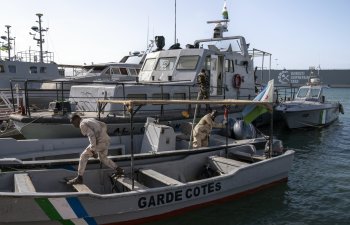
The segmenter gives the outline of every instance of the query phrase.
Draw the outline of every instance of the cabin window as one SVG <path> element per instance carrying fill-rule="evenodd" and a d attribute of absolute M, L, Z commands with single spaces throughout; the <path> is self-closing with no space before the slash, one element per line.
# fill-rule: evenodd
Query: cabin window
<path fill-rule="evenodd" d="M 173 98 L 173 99 L 180 100 L 185 100 L 186 98 L 186 94 L 184 93 L 174 93 Z"/>
<path fill-rule="evenodd" d="M 147 94 L 128 94 L 127 97 L 127 99 L 142 100 L 146 100 L 147 98 Z"/>
<path fill-rule="evenodd" d="M 3 65 L 0 65 L 0 73 L 4 73 L 5 72 L 4 67 Z"/>
<path fill-rule="evenodd" d="M 137 75 L 140 73 L 140 69 L 136 69 Z"/>
<path fill-rule="evenodd" d="M 165 58 L 160 58 L 158 61 L 156 68 L 156 70 L 161 71 L 168 71 L 173 70 L 175 64 L 176 58 L 177 57 L 163 57 Z"/>
<path fill-rule="evenodd" d="M 40 73 L 46 73 L 47 71 L 47 67 L 40 67 Z"/>
<path fill-rule="evenodd" d="M 97 67 L 93 67 L 90 71 L 90 73 L 100 73 L 107 67 L 103 66 L 95 66 Z"/>
<path fill-rule="evenodd" d="M 120 71 L 122 75 L 128 75 L 128 72 L 126 68 L 120 68 Z"/>
<path fill-rule="evenodd" d="M 131 69 L 129 69 L 130 75 L 137 75 L 137 73 L 136 69 L 129 68 Z"/>
<path fill-rule="evenodd" d="M 155 60 L 157 59 L 154 58 L 149 58 L 149 60 L 148 58 L 144 64 L 143 68 L 141 69 L 144 71 L 149 71 L 153 70 L 155 64 Z"/>
<path fill-rule="evenodd" d="M 37 67 L 33 66 L 31 66 L 30 68 L 30 72 L 29 70 L 30 74 L 36 74 L 37 72 Z"/>
<path fill-rule="evenodd" d="M 311 90 L 310 97 L 313 98 L 318 98 L 320 91 L 320 89 L 316 88 L 317 89 L 313 88 Z"/>
<path fill-rule="evenodd" d="M 117 67 L 112 67 L 114 68 L 110 68 L 110 74 L 121 74 L 119 68 Z"/>
<path fill-rule="evenodd" d="M 8 66 L 9 72 L 10 73 L 16 73 L 16 66 L 14 65 L 10 65 Z"/>
<path fill-rule="evenodd" d="M 300 88 L 297 94 L 297 98 L 305 98 L 308 92 L 308 88 Z"/>
<path fill-rule="evenodd" d="M 212 64 L 211 71 L 217 71 L 217 59 L 216 58 L 212 58 L 212 63 L 211 61 Z"/>
<path fill-rule="evenodd" d="M 230 60 L 226 59 L 225 62 L 225 72 L 230 72 Z"/>
<path fill-rule="evenodd" d="M 164 94 L 160 93 L 156 93 L 152 95 L 152 99 L 155 100 L 159 100 L 166 99 L 166 100 L 170 99 L 170 94 L 168 93 L 162 93 Z"/>
<path fill-rule="evenodd" d="M 233 60 L 226 59 L 225 62 L 225 72 L 234 72 L 234 65 Z"/>
<path fill-rule="evenodd" d="M 200 57 L 198 56 L 181 56 L 179 59 L 177 66 L 177 69 L 180 70 L 195 70 L 196 68 Z"/>
<path fill-rule="evenodd" d="M 210 71 L 211 67 L 210 64 L 211 66 L 211 60 L 210 56 L 207 56 L 206 58 L 205 65 L 205 69 Z"/>

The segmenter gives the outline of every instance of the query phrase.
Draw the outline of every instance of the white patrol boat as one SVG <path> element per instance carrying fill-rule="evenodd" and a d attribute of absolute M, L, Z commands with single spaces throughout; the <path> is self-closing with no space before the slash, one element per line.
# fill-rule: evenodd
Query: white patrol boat
<path fill-rule="evenodd" d="M 58 106 L 58 110 L 52 109 L 51 111 L 36 113 L 27 111 L 25 115 L 12 115 L 11 117 L 17 129 L 27 138 L 63 138 L 80 136 L 79 130 L 73 128 L 69 122 L 70 110 L 80 113 L 82 117 L 97 117 L 97 100 L 104 99 L 175 99 L 180 100 L 197 99 L 199 90 L 197 76 L 201 70 L 205 69 L 209 82 L 210 99 L 253 99 L 256 94 L 254 74 L 254 67 L 252 57 L 248 52 L 248 46 L 243 36 L 234 36 L 224 37 L 223 33 L 227 31 L 227 20 L 208 21 L 215 24 L 214 33 L 212 38 L 197 40 L 192 44 L 181 49 L 177 43 L 167 50 L 163 50 L 164 39 L 161 35 L 156 38 L 157 50 L 148 54 L 140 72 L 137 81 L 131 82 L 118 82 L 114 84 L 94 84 L 90 85 L 82 84 L 71 86 L 69 101 L 74 106 Z M 194 106 L 168 105 L 154 105 L 144 106 L 138 120 L 136 118 L 134 129 L 142 132 L 143 126 L 147 116 L 157 117 L 162 121 L 171 121 L 175 124 L 179 121 L 194 116 Z M 125 114 L 125 108 L 120 105 L 108 105 L 103 107 L 103 112 L 101 120 L 107 123 L 110 136 L 130 132 L 128 124 L 129 119 Z M 230 112 L 241 112 L 241 107 L 233 107 Z M 202 115 L 206 112 L 201 111 Z"/>
<path fill-rule="evenodd" d="M 326 93 L 325 89 L 328 89 L 329 87 L 322 84 L 318 75 L 314 75 L 313 71 L 312 70 L 308 82 L 305 86 L 301 86 L 296 94 L 295 98 L 290 101 L 285 101 L 280 103 L 275 107 L 275 111 L 281 115 L 290 129 L 296 128 L 315 127 L 322 127 L 328 125 L 337 119 L 340 113 L 344 114 L 343 106 L 339 102 L 331 101 L 327 100 L 325 95 Z"/>

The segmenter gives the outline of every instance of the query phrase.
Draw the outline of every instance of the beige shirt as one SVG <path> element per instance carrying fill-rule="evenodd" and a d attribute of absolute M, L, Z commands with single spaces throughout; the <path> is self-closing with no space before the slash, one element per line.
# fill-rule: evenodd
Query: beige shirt
<path fill-rule="evenodd" d="M 106 124 L 93 118 L 86 118 L 88 119 L 83 119 L 80 124 L 80 127 L 81 133 L 89 138 L 90 145 L 89 146 L 93 152 L 96 150 L 96 145 L 107 144 L 107 146 L 110 142 L 110 138 L 107 133 L 107 128 Z"/>

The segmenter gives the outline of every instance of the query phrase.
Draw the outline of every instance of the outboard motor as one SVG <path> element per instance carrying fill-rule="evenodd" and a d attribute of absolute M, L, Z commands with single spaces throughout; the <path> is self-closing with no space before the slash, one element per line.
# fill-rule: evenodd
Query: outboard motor
<path fill-rule="evenodd" d="M 283 143 L 281 140 L 275 140 L 274 138 L 272 146 L 272 156 L 277 156 L 283 154 L 284 150 Z M 268 140 L 265 146 L 265 154 L 269 154 L 270 148 L 270 140 Z"/>
<path fill-rule="evenodd" d="M 254 126 L 251 123 L 247 124 L 242 120 L 237 120 L 234 124 L 232 130 L 233 128 L 233 132 L 235 139 L 240 140 L 246 139 L 255 138 L 257 134 L 256 135 L 256 130 Z"/>

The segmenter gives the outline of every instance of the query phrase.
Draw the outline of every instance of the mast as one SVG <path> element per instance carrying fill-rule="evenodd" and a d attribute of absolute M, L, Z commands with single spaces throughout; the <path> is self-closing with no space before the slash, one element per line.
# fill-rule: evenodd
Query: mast
<path fill-rule="evenodd" d="M 4 26 L 7 28 L 7 33 L 8 47 L 8 58 L 10 61 L 10 54 L 11 56 L 10 51 L 11 47 L 10 38 L 10 27 L 12 26 L 9 25 Z"/>
<path fill-rule="evenodd" d="M 11 41 L 16 39 L 13 39 L 15 38 L 10 37 L 10 30 L 11 26 L 9 25 L 5 25 L 5 26 L 7 29 L 8 30 L 4 32 L 7 33 L 7 36 L 1 36 L 1 39 L 5 40 L 6 42 L 7 40 L 7 44 L 6 48 L 8 52 L 8 59 L 10 62 L 11 58 L 11 52 L 10 54 L 11 48 Z M 1 47 L 3 47 L 2 45 Z"/>
<path fill-rule="evenodd" d="M 34 40 L 36 40 L 38 45 L 40 48 L 40 62 L 43 62 L 43 44 L 45 40 L 43 39 L 44 35 L 43 32 L 45 32 L 49 29 L 48 28 L 44 29 L 42 27 L 42 22 L 41 17 L 44 15 L 40 13 L 35 14 L 38 16 L 38 21 L 35 21 L 38 23 L 39 27 L 35 26 L 32 26 L 31 28 L 35 33 L 30 33 L 30 35 L 32 35 Z M 39 35 L 39 38 L 36 38 L 36 33 L 40 34 Z"/>

